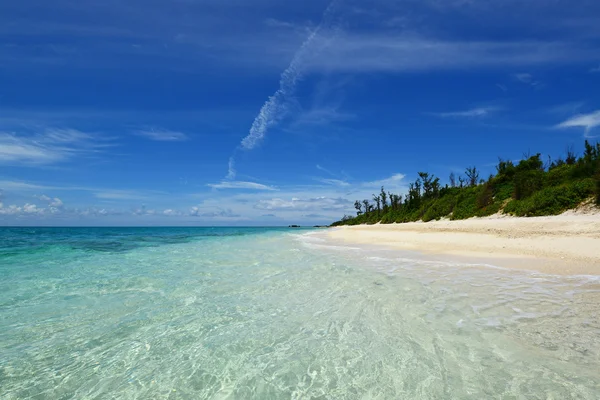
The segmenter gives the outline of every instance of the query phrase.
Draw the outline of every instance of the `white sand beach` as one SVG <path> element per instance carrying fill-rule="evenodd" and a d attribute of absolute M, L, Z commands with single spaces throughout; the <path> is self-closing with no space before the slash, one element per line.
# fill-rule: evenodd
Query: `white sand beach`
<path fill-rule="evenodd" d="M 435 221 L 426 223 L 420 222 L 403 224 L 346 226 L 329 230 L 328 235 L 330 239 L 347 243 L 377 245 L 427 253 L 445 254 L 483 259 L 493 259 L 495 264 L 506 267 L 533 269 L 552 274 L 569 274 L 600 275 L 600 214 L 588 214 L 582 215 L 567 213 L 559 216 L 523 218 L 496 216 L 458 221 Z"/>

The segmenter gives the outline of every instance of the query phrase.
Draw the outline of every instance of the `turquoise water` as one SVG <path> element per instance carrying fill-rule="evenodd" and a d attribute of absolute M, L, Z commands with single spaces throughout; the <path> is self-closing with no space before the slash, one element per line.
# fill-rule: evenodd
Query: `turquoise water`
<path fill-rule="evenodd" d="M 600 399 L 600 280 L 596 277 L 559 277 L 449 262 L 424 260 L 399 252 L 336 246 L 324 240 L 323 232 L 252 228 L 165 228 L 97 229 L 0 228 L 0 399 L 404 399 Z"/>

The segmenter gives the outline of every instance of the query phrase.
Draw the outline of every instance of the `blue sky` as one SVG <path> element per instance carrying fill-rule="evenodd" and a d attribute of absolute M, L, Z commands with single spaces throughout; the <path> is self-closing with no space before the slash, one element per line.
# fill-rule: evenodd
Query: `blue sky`
<path fill-rule="evenodd" d="M 472 164 L 490 174 L 499 156 L 514 160 L 531 151 L 558 158 L 569 145 L 579 152 L 586 136 L 593 141 L 600 131 L 600 3 L 596 1 L 429 0 L 365 1 L 348 0 L 288 2 L 269 0 L 208 0 L 52 1 L 26 0 L 0 3 L 0 225 L 271 225 L 328 223 L 352 211 L 354 199 L 368 198 L 382 186 L 401 193 L 420 170 L 434 173 L 445 181 L 451 172 L 459 173 Z"/>

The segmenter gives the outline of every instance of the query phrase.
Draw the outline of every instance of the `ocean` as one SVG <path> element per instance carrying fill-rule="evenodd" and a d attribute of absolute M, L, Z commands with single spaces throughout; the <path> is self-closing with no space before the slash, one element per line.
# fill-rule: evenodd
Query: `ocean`
<path fill-rule="evenodd" d="M 600 399 L 600 278 L 591 276 L 555 276 L 419 257 L 398 251 L 333 245 L 320 230 L 257 228 L 0 228 L 0 399 L 504 399 Z"/>

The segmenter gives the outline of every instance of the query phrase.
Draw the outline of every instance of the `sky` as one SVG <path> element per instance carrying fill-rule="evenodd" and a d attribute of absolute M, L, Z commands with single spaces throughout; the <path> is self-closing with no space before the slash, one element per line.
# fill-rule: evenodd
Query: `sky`
<path fill-rule="evenodd" d="M 517 160 L 528 154 L 542 153 L 546 157 L 558 158 L 570 147 L 580 153 L 585 139 L 595 142 L 600 134 L 600 2 L 593 0 L 306 0 L 299 2 L 264 0 L 63 0 L 0 2 L 0 225 L 160 225 L 235 226 L 328 224 L 354 211 L 354 200 L 369 198 L 381 188 L 402 194 L 420 170 L 430 172 L 447 182 L 450 173 L 460 174 L 474 165 L 486 176 L 493 172 L 499 158 Z"/>

